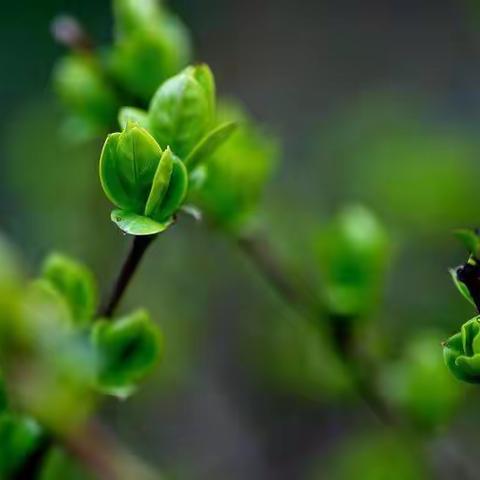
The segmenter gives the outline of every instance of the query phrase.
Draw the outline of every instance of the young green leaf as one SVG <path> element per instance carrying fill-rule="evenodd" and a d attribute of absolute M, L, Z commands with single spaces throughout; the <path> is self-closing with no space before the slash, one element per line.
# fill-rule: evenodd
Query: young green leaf
<path fill-rule="evenodd" d="M 94 277 L 90 271 L 83 265 L 64 255 L 54 253 L 47 258 L 43 266 L 42 275 L 65 299 L 70 309 L 74 321 L 80 325 L 86 325 L 93 317 L 97 300 L 97 290 Z"/>
<path fill-rule="evenodd" d="M 185 199 L 188 191 L 188 172 L 183 162 L 174 156 L 172 159 L 173 161 L 172 170 L 169 187 L 163 198 L 162 203 L 152 212 L 152 217 L 160 222 L 168 222 L 181 206 Z"/>
<path fill-rule="evenodd" d="M 114 321 L 99 321 L 94 327 L 92 334 L 92 340 L 98 352 L 101 362 L 98 378 L 98 388 L 103 392 L 123 398 L 128 397 L 136 388 L 138 382 L 146 376 L 157 364 L 163 352 L 163 340 L 160 330 L 152 321 L 149 315 L 144 310 L 140 310 Z"/>
<path fill-rule="evenodd" d="M 461 331 L 448 339 L 443 345 L 443 351 L 445 363 L 455 377 L 466 382 L 480 384 L 480 317 L 477 316 L 462 325 Z"/>
<path fill-rule="evenodd" d="M 116 161 L 117 173 L 123 185 L 125 185 L 131 202 L 131 206 L 137 207 L 131 210 L 137 213 L 143 214 L 145 204 L 147 200 L 155 173 L 162 154 L 161 148 L 151 135 L 144 129 L 133 124 L 129 124 L 118 138 Z"/>
<path fill-rule="evenodd" d="M 179 74 L 171 78 L 161 85 L 151 101 L 149 112 L 149 123 L 151 132 L 162 148 L 171 147 L 174 154 L 184 159 L 208 131 L 212 123 L 211 108 L 212 110 L 211 97 L 212 93 L 209 88 L 205 73 L 200 74 L 201 84 L 196 77 L 198 71 L 206 67 L 189 67 Z"/>
<path fill-rule="evenodd" d="M 161 205 L 169 186 L 172 174 L 173 166 L 173 157 L 170 149 L 168 147 L 163 153 L 157 168 L 153 181 L 151 190 L 145 208 L 145 215 L 148 217 L 153 216 L 155 209 Z"/>
<path fill-rule="evenodd" d="M 449 272 L 456 288 L 466 300 L 468 300 L 475 307 L 475 303 L 466 285 L 458 279 L 457 270 L 458 269 L 450 269 Z"/>
<path fill-rule="evenodd" d="M 122 133 L 116 133 L 108 136 L 102 151 L 99 168 L 101 184 L 108 198 L 121 209 L 139 214 L 143 214 L 155 172 L 162 155 L 162 150 L 149 133 L 144 129 L 130 123 Z"/>
<path fill-rule="evenodd" d="M 148 128 L 148 112 L 138 108 L 132 107 L 124 107 L 119 110 L 118 119 L 119 124 L 123 131 L 126 128 L 129 122 L 137 125 L 143 128 Z"/>
<path fill-rule="evenodd" d="M 120 208 L 129 208 L 131 204 L 129 194 L 125 188 L 119 176 L 117 169 L 117 151 L 118 141 L 121 134 L 117 132 L 112 134 L 108 135 L 103 147 L 101 154 L 99 166 L 99 172 L 101 184 L 104 191 L 109 200 Z"/>
<path fill-rule="evenodd" d="M 202 161 L 206 160 L 225 142 L 229 139 L 237 127 L 236 122 L 226 122 L 213 130 L 206 135 L 195 147 L 186 158 L 184 162 L 190 172 L 197 167 Z"/>
<path fill-rule="evenodd" d="M 203 88 L 208 101 L 210 122 L 213 122 L 215 116 L 216 104 L 216 88 L 214 75 L 208 65 L 202 64 L 195 67 L 193 71 L 194 77 Z"/>
<path fill-rule="evenodd" d="M 124 233 L 137 236 L 158 234 L 166 230 L 173 222 L 172 217 L 163 222 L 156 221 L 150 218 L 120 209 L 112 210 L 111 219 Z"/>

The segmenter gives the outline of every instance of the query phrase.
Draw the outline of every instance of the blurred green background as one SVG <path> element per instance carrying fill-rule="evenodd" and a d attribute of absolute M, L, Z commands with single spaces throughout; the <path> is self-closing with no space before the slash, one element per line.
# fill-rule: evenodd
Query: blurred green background
<path fill-rule="evenodd" d="M 450 230 L 480 224 L 480 204 L 477 200 L 480 110 L 480 3 L 476 1 L 350 0 L 171 0 L 169 4 L 192 30 L 197 60 L 211 64 L 221 94 L 238 97 L 260 122 L 281 138 L 284 151 L 279 171 L 270 185 L 260 214 L 263 227 L 286 262 L 308 272 L 314 288 L 320 289 L 320 266 L 313 252 L 318 233 L 344 204 L 363 203 L 381 219 L 393 243 L 391 265 L 381 306 L 375 313 L 372 346 L 387 361 L 385 388 L 392 397 L 422 394 L 422 376 L 397 395 L 396 381 L 426 371 L 426 378 L 443 378 L 440 343 L 474 313 L 452 287 L 447 268 L 463 261 L 463 252 Z M 123 307 L 145 305 L 165 331 L 167 346 L 165 361 L 136 398 L 107 408 L 104 415 L 121 438 L 175 479 L 383 479 L 446 478 L 455 470 L 458 478 L 470 478 L 436 453 L 421 456 L 391 436 L 354 396 L 328 346 L 319 342 L 313 327 L 289 312 L 243 257 L 226 239 L 186 219 L 156 243 L 129 292 Z M 101 142 L 71 143 L 63 130 L 65 115 L 52 92 L 50 82 L 53 63 L 64 52 L 51 38 L 48 25 L 57 13 L 74 14 L 100 43 L 108 41 L 112 30 L 109 1 L 26 0 L 3 6 L 0 22 L 0 113 L 0 228 L 21 247 L 33 273 L 46 253 L 54 248 L 80 257 L 97 273 L 105 290 L 128 243 L 108 218 L 110 208 L 101 191 L 96 170 Z M 475 406 L 480 396 L 472 390 L 449 424 L 440 426 L 435 448 L 446 448 L 471 468 L 480 467 L 475 451 L 480 415 Z M 424 365 L 410 339 L 438 347 L 438 363 Z M 440 405 L 433 406 L 427 390 L 424 410 L 447 409 L 453 385 L 436 384 Z M 404 354 L 412 358 L 413 374 L 396 363 Z"/>

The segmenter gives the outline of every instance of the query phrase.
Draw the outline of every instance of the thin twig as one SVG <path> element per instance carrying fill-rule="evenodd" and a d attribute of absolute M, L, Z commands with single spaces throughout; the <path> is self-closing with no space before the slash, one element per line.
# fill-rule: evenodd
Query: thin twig
<path fill-rule="evenodd" d="M 103 306 L 98 310 L 98 316 L 104 318 L 110 318 L 113 314 L 121 300 L 147 249 L 152 242 L 156 237 L 156 235 L 148 235 L 144 236 L 134 236 L 130 251 L 123 264 L 117 278 L 114 283 L 111 291 Z"/>
<path fill-rule="evenodd" d="M 373 384 L 360 369 L 356 356 L 351 319 L 338 318 L 325 307 L 317 296 L 309 287 L 307 282 L 301 279 L 300 275 L 290 272 L 274 254 L 265 238 L 250 236 L 243 236 L 237 239 L 236 243 L 255 267 L 288 305 L 301 315 L 318 325 L 318 319 L 324 314 L 331 320 L 332 338 L 334 346 L 340 359 L 348 370 L 357 392 L 372 412 L 381 422 L 390 425 L 394 422 L 394 417 L 387 405 L 376 391 Z"/>
<path fill-rule="evenodd" d="M 59 440 L 67 451 L 92 473 L 102 480 L 129 480 L 133 479 L 144 480 L 160 480 L 160 475 L 152 470 L 120 444 L 117 439 L 96 420 L 92 420 L 78 429 L 74 430 L 67 435 L 63 434 L 59 436 Z"/>

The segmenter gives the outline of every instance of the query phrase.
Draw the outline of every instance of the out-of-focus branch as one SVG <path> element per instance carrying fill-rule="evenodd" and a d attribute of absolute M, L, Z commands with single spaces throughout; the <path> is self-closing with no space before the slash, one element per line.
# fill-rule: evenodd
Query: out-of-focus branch
<path fill-rule="evenodd" d="M 374 366 L 370 365 L 358 352 L 352 327 L 354 318 L 340 317 L 336 314 L 330 312 L 310 288 L 306 281 L 302 281 L 300 276 L 292 273 L 283 264 L 281 260 L 274 255 L 273 250 L 265 238 L 250 236 L 244 236 L 236 239 L 236 244 L 247 257 L 251 263 L 289 306 L 309 320 L 314 320 L 317 324 L 323 314 L 329 321 L 333 343 L 339 358 L 349 372 L 356 391 L 365 404 L 380 422 L 385 426 L 395 428 L 401 437 L 407 438 L 412 431 L 412 426 L 383 398 L 376 385 L 376 374 Z M 476 478 L 470 460 L 462 455 L 450 444 L 448 449 L 429 442 L 435 451 L 434 455 L 440 452 L 461 476 L 462 480 L 472 480 Z"/>
<path fill-rule="evenodd" d="M 81 427 L 66 434 L 59 435 L 58 439 L 65 449 L 87 469 L 101 480 L 160 480 L 161 476 L 130 452 L 109 432 L 96 420 L 92 420 Z"/>
<path fill-rule="evenodd" d="M 92 38 L 86 31 L 85 29 L 76 18 L 69 15 L 59 15 L 52 21 L 51 28 L 52 35 L 58 43 L 74 51 L 79 52 L 88 53 L 92 51 L 94 47 L 94 43 Z"/>
<path fill-rule="evenodd" d="M 281 260 L 274 255 L 273 251 L 266 238 L 258 236 L 240 236 L 235 243 L 282 299 L 293 309 L 302 316 L 318 325 L 322 316 L 330 319 L 333 344 L 340 359 L 348 370 L 357 393 L 372 412 L 381 422 L 391 425 L 396 422 L 395 416 L 376 389 L 372 380 L 368 378 L 362 370 L 361 359 L 357 358 L 352 329 L 352 319 L 336 318 L 325 306 L 309 286 L 308 282 L 302 279 L 300 275 L 292 272 L 282 264 Z"/>

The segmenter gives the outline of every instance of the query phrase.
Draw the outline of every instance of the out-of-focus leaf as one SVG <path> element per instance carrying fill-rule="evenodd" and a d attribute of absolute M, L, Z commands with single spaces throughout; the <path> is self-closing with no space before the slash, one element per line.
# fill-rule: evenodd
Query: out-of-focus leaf
<path fill-rule="evenodd" d="M 414 438 L 407 440 L 403 437 L 396 436 L 392 434 L 371 433 L 351 440 L 340 448 L 333 457 L 327 470 L 322 470 L 321 474 L 313 473 L 312 480 L 327 478 L 331 480 L 350 480 L 354 478 L 373 480 L 423 480 L 430 477 L 427 473 L 424 461 L 420 456 Z"/>
<path fill-rule="evenodd" d="M 470 229 L 458 229 L 454 231 L 454 235 L 462 242 L 470 254 L 477 258 L 480 256 L 480 238 L 477 233 Z"/>
<path fill-rule="evenodd" d="M 53 286 L 66 300 L 71 312 L 74 321 L 80 325 L 86 325 L 93 317 L 97 300 L 97 287 L 92 273 L 83 265 L 67 256 L 55 253 L 47 258 L 43 266 L 43 277 L 49 281 Z"/>
<path fill-rule="evenodd" d="M 96 348 L 101 361 L 98 377 L 98 388 L 103 392 L 123 398 L 127 397 L 135 390 L 137 385 L 157 364 L 163 351 L 163 339 L 160 331 L 145 311 L 139 310 L 129 315 L 113 321 L 99 321 L 95 326 L 92 333 L 92 340 Z"/>
<path fill-rule="evenodd" d="M 148 128 L 148 113 L 141 109 L 133 107 L 124 107 L 120 109 L 118 117 L 119 124 L 123 131 L 126 128 L 129 122 L 136 124 L 143 128 Z"/>
<path fill-rule="evenodd" d="M 372 308 L 378 300 L 389 256 L 389 241 L 386 231 L 371 212 L 362 206 L 353 206 L 344 209 L 332 223 L 320 234 L 316 246 L 319 258 L 319 264 L 323 274 L 326 300 L 331 311 L 341 315 L 362 315 Z"/>
<path fill-rule="evenodd" d="M 92 127 L 93 131 L 102 132 L 114 124 L 117 115 L 117 111 L 120 105 L 113 90 L 105 78 L 100 66 L 92 57 L 77 55 L 69 55 L 60 60 L 56 66 L 53 74 L 54 85 L 60 97 L 73 114 L 79 117 Z"/>
<path fill-rule="evenodd" d="M 5 479 L 13 478 L 12 476 L 33 451 L 42 438 L 42 431 L 38 424 L 31 418 L 10 413 L 2 413 L 0 417 L 0 478 Z"/>
<path fill-rule="evenodd" d="M 235 122 L 228 122 L 221 125 L 208 133 L 190 153 L 185 160 L 185 164 L 190 171 L 196 168 L 199 163 L 213 155 L 218 148 L 233 134 L 237 126 Z"/>
<path fill-rule="evenodd" d="M 188 64 L 191 56 L 191 44 L 189 32 L 178 18 L 170 13 L 160 2 L 153 0 L 115 0 L 114 4 L 115 18 L 115 42 L 111 51 L 110 65 L 113 74 L 121 85 L 130 93 L 146 101 L 150 99 L 160 84 L 168 78 L 177 73 Z"/>
<path fill-rule="evenodd" d="M 465 388 L 451 376 L 445 366 L 439 351 L 439 334 L 435 332 L 423 332 L 407 342 L 406 348 L 402 358 L 385 368 L 382 373 L 382 386 L 384 394 L 395 407 L 406 415 L 415 423 L 421 427 L 429 429 L 436 428 L 443 425 L 452 415 L 459 404 Z"/>
<path fill-rule="evenodd" d="M 46 458 L 40 475 L 39 480 L 58 480 L 62 479 L 75 480 L 94 480 L 94 478 L 86 472 L 63 450 L 57 447 L 51 450 Z"/>
<path fill-rule="evenodd" d="M 213 154 L 210 158 L 205 158 L 205 164 L 195 169 L 192 173 L 192 201 L 200 206 L 214 223 L 227 230 L 236 231 L 241 229 L 250 218 L 257 207 L 260 197 L 277 161 L 279 154 L 278 143 L 264 132 L 248 118 L 247 114 L 237 105 L 226 102 L 219 104 L 218 121 L 221 125 L 233 121 L 239 126 L 231 135 Z"/>

